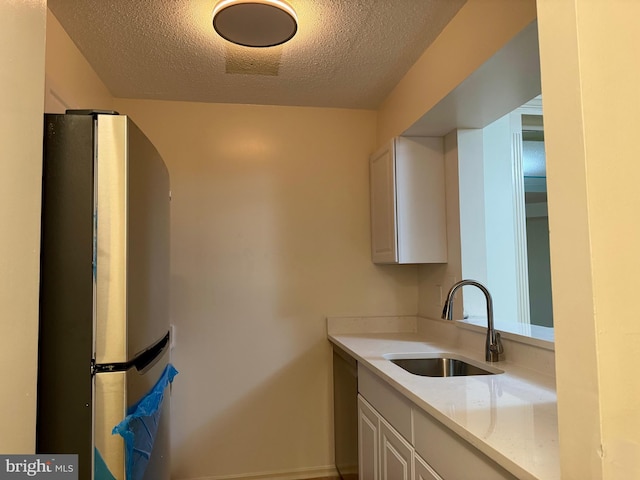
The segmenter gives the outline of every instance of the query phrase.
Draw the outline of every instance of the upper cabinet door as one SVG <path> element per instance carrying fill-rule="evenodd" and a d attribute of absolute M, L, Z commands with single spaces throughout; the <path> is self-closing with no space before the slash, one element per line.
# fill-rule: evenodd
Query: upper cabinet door
<path fill-rule="evenodd" d="M 445 186 L 443 141 L 441 137 L 398 137 L 370 157 L 372 252 L 373 263 L 393 263 L 406 264 L 429 263 L 447 263 Z"/>
<path fill-rule="evenodd" d="M 372 234 L 372 259 L 374 263 L 398 263 L 396 220 L 396 189 L 395 166 L 395 143 L 391 142 L 384 148 L 375 153 L 370 159 L 371 230 Z"/>

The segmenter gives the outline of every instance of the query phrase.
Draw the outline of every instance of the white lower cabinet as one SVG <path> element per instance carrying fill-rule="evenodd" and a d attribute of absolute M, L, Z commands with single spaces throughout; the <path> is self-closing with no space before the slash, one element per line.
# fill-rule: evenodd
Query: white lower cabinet
<path fill-rule="evenodd" d="M 425 460 L 421 458 L 418 454 L 414 452 L 413 458 L 414 466 L 414 480 L 442 480 L 442 478 L 429 466 Z"/>
<path fill-rule="evenodd" d="M 359 450 L 359 480 L 442 480 L 425 461 L 418 456 L 411 444 L 396 431 L 364 398 L 359 395 L 358 400 Z"/>
<path fill-rule="evenodd" d="M 410 402 L 400 393 L 369 370 L 358 365 L 358 422 L 359 480 L 518 480 L 513 475 L 431 416 Z"/>
<path fill-rule="evenodd" d="M 358 395 L 358 406 L 359 480 L 413 480 L 413 448 L 363 397 Z"/>

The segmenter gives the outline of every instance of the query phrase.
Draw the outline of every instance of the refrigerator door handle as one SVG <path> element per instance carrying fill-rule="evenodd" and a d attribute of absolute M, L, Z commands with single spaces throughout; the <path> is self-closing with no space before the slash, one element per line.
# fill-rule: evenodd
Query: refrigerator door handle
<path fill-rule="evenodd" d="M 147 370 L 161 357 L 163 352 L 168 348 L 170 339 L 170 333 L 168 332 L 164 337 L 155 344 L 141 352 L 133 359 L 127 362 L 121 362 L 102 364 L 95 364 L 93 367 L 93 374 L 107 372 L 111 372 L 126 371 L 135 367 L 138 372 L 143 373 Z"/>

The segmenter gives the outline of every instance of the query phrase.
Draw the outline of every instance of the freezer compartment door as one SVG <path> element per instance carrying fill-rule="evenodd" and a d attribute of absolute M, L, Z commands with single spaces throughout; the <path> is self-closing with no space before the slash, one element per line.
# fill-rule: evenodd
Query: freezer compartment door
<path fill-rule="evenodd" d="M 149 392 L 157 382 L 167 365 L 169 354 L 165 351 L 161 358 L 143 373 L 134 368 L 121 372 L 102 372 L 95 375 L 94 447 L 98 450 L 111 474 L 118 480 L 126 480 L 126 471 L 125 442 L 120 435 L 112 433 L 114 428 L 126 417 L 128 410 Z M 169 433 L 170 392 L 168 388 L 164 393 L 160 419 L 151 456 L 143 477 L 146 480 L 170 480 Z"/>

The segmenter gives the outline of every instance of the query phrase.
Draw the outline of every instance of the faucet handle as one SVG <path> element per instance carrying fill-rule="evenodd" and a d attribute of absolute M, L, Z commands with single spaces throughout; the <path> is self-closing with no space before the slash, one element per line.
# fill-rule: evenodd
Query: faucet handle
<path fill-rule="evenodd" d="M 500 355 L 504 353 L 504 349 L 503 345 L 501 341 L 501 337 L 500 332 L 495 332 L 495 344 L 494 344 L 489 347 L 492 352 L 495 352 Z"/>

